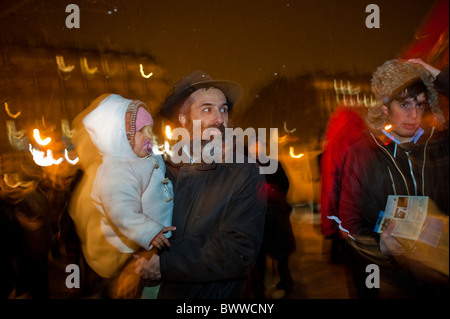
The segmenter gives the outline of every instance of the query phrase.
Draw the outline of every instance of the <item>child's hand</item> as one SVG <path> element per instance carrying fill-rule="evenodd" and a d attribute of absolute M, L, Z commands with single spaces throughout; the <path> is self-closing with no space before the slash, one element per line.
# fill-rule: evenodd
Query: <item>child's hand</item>
<path fill-rule="evenodd" d="M 155 246 L 156 248 L 161 249 L 165 246 L 169 247 L 171 245 L 170 244 L 169 240 L 163 235 L 169 231 L 173 231 L 176 230 L 176 227 L 170 226 L 172 227 L 164 227 L 158 235 L 157 234 L 151 242 L 151 245 Z"/>

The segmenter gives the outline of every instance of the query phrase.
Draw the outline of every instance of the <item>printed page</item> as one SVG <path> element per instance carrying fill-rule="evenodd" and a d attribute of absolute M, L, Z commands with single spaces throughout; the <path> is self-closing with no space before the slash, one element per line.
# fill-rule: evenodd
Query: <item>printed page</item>
<path fill-rule="evenodd" d="M 392 234 L 393 236 L 416 240 L 419 238 L 427 216 L 428 202 L 428 196 L 401 196 L 389 195 L 386 205 L 385 212 L 381 212 L 375 231 L 382 233 L 383 231 L 392 220 L 396 220 L 396 224 Z"/>

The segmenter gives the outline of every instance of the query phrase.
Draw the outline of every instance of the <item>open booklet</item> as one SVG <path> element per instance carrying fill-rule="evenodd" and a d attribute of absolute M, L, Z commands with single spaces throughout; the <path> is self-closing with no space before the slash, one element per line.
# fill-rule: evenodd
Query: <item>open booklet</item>
<path fill-rule="evenodd" d="M 405 256 L 421 263 L 430 269 L 435 270 L 448 277 L 449 275 L 449 217 L 441 212 L 435 203 L 426 196 L 399 196 L 389 195 L 387 201 L 385 211 L 380 213 L 374 232 L 382 233 L 390 222 L 395 221 L 395 225 L 392 234 L 403 247 L 407 249 Z"/>
<path fill-rule="evenodd" d="M 427 218 L 431 202 L 428 196 L 401 196 L 389 195 L 387 201 L 385 211 L 380 213 L 375 229 L 376 232 L 381 233 L 391 221 L 395 220 L 395 227 L 392 233 L 393 236 L 413 240 L 418 240 L 435 247 L 438 243 L 440 238 L 440 233 L 439 229 L 442 229 L 443 225 L 440 219 L 434 218 L 430 216 Z"/>

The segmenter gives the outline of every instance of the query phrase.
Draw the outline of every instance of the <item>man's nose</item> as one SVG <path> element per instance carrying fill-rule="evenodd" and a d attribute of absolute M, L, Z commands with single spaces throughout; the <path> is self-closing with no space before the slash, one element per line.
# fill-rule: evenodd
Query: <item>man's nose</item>
<path fill-rule="evenodd" d="M 223 124 L 225 120 L 224 119 L 224 113 L 223 113 L 218 110 L 217 109 L 214 113 L 214 117 L 213 122 L 215 124 L 221 125 Z"/>

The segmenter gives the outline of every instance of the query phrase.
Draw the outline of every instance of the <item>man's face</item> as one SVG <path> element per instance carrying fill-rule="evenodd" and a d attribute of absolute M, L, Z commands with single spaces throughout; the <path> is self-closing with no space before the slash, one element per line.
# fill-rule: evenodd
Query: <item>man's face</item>
<path fill-rule="evenodd" d="M 197 120 L 201 120 L 202 135 L 205 130 L 211 131 L 211 134 L 216 134 L 220 133 L 220 127 L 228 127 L 229 116 L 228 111 L 228 106 L 225 95 L 221 90 L 214 88 L 210 88 L 208 89 L 200 89 L 194 92 L 190 97 L 192 103 L 191 104 L 188 115 L 184 114 L 179 114 L 179 120 L 183 127 L 192 130 L 192 121 Z"/>
<path fill-rule="evenodd" d="M 416 97 L 418 98 L 409 97 L 401 101 L 394 100 L 391 104 L 389 108 L 383 104 L 382 109 L 387 116 L 392 128 L 391 132 L 403 143 L 408 141 L 415 133 L 421 124 L 425 108 L 427 104 L 426 94 L 422 93 Z"/>

